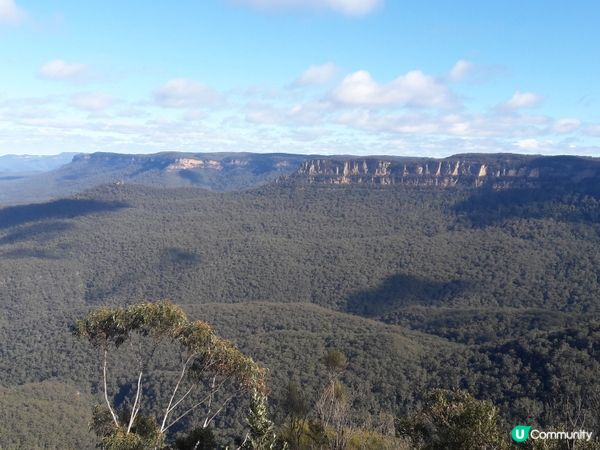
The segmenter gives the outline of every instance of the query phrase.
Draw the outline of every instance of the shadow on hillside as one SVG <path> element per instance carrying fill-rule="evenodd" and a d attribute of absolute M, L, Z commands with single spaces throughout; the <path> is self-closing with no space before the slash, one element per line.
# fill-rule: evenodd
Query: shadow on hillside
<path fill-rule="evenodd" d="M 581 186 L 557 186 L 555 187 L 527 188 L 523 189 L 509 189 L 497 191 L 487 190 L 480 192 L 476 192 L 466 199 L 456 204 L 453 209 L 460 219 L 465 220 L 472 226 L 478 228 L 497 224 L 509 219 L 539 219 L 548 218 L 568 222 L 600 222 L 600 195 L 593 189 L 585 189 Z"/>
<path fill-rule="evenodd" d="M 539 178 L 515 179 L 511 182 L 522 183 L 511 188 L 496 190 L 489 188 L 473 190 L 470 196 L 454 205 L 454 210 L 460 219 L 466 220 L 471 226 L 480 227 L 496 224 L 509 219 L 537 219 L 548 218 L 568 222 L 600 222 L 600 162 L 576 157 L 558 156 L 556 157 L 544 157 L 530 161 L 529 168 L 540 169 L 542 174 Z"/>
<path fill-rule="evenodd" d="M 203 183 L 203 179 L 199 174 L 194 172 L 190 170 L 181 170 L 177 173 L 181 178 L 185 179 L 193 184 L 201 184 Z"/>
<path fill-rule="evenodd" d="M 8 259 L 25 259 L 34 258 L 50 260 L 60 260 L 63 256 L 54 252 L 40 249 L 17 249 L 9 251 L 0 253 L 0 257 Z"/>
<path fill-rule="evenodd" d="M 400 307 L 411 305 L 433 305 L 450 300 L 466 290 L 468 286 L 467 282 L 460 280 L 454 280 L 447 282 L 441 282 L 427 279 L 407 274 L 398 274 L 387 278 L 377 287 L 357 292 L 351 295 L 347 300 L 347 310 L 353 313 L 366 316 L 380 316 L 392 312 Z"/>
<path fill-rule="evenodd" d="M 23 241 L 34 240 L 37 242 L 45 242 L 53 237 L 73 228 L 73 224 L 66 222 L 58 222 L 46 222 L 27 225 L 19 229 L 0 238 L 0 245 L 5 245 L 12 244 Z"/>
<path fill-rule="evenodd" d="M 62 199 L 43 203 L 13 206 L 7 207 L 0 209 L 0 229 L 11 227 L 37 221 L 51 219 L 59 219 L 79 217 L 97 213 L 101 213 L 114 211 L 128 207 L 128 204 L 121 202 L 114 202 L 86 199 Z"/>
<path fill-rule="evenodd" d="M 98 283 L 92 283 L 86 289 L 84 298 L 87 303 L 94 304 L 102 303 L 108 298 L 125 298 L 129 296 L 135 296 L 152 299 L 167 298 L 177 298 L 178 293 L 188 285 L 189 281 L 185 278 L 201 264 L 201 256 L 195 253 L 182 248 L 168 247 L 160 250 L 157 259 L 147 258 L 148 265 L 142 269 L 137 265 L 126 266 L 111 278 L 107 279 L 99 278 Z"/>
<path fill-rule="evenodd" d="M 166 268 L 175 269 L 190 268 L 196 266 L 200 263 L 200 257 L 198 254 L 179 248 L 171 247 L 163 250 L 160 257 L 160 265 L 161 269 L 168 269 Z"/>

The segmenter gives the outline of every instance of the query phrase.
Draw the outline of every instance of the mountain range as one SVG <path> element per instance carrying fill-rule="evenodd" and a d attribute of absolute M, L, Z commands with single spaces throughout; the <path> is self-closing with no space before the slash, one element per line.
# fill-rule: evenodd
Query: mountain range
<path fill-rule="evenodd" d="M 0 203 L 5 205 L 47 200 L 77 193 L 101 184 L 138 184 L 157 187 L 198 187 L 214 191 L 229 191 L 252 188 L 274 182 L 300 182 L 334 184 L 407 185 L 443 187 L 488 187 L 492 189 L 541 187 L 562 185 L 582 189 L 595 188 L 600 176 L 600 159 L 565 156 L 551 157 L 508 154 L 462 154 L 440 159 L 381 156 L 333 156 L 286 154 L 222 153 L 180 153 L 136 154 L 94 153 L 90 154 L 63 154 L 51 157 L 22 157 L 8 156 L 0 157 L 0 172 L 6 171 L 0 178 Z"/>
<path fill-rule="evenodd" d="M 269 370 L 270 403 L 275 412 L 284 402 L 288 381 L 296 381 L 311 405 L 325 377 L 319 359 L 330 349 L 339 349 L 349 358 L 342 380 L 351 394 L 356 419 L 368 424 L 387 414 L 397 418 L 417 409 L 431 388 L 463 389 L 498 406 L 506 425 L 533 422 L 548 427 L 567 422 L 576 404 L 589 420 L 589 429 L 600 431 L 594 410 L 600 391 L 600 301 L 600 197 L 597 159 L 514 155 L 458 155 L 443 159 L 269 154 L 188 154 L 120 155 L 102 153 L 75 156 L 70 163 L 44 173 L 29 175 L 0 210 L 0 448 L 94 448 L 96 443 L 86 424 L 101 391 L 95 354 L 69 334 L 69 325 L 98 305 L 120 305 L 167 298 L 182 306 L 192 318 L 205 320 Z M 122 400 L 132 388 L 125 355 L 112 369 L 109 390 Z M 243 417 L 218 423 L 219 438 L 242 432 Z M 160 398 L 161 385 L 147 385 Z"/>

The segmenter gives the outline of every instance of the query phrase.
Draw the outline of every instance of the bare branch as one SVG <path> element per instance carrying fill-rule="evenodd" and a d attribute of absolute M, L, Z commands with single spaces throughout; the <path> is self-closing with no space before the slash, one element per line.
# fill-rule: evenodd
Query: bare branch
<path fill-rule="evenodd" d="M 166 428 L 164 428 L 163 432 L 167 430 L 180 420 L 195 410 L 200 406 L 204 404 L 210 400 L 212 403 L 212 398 L 216 392 L 220 390 L 224 383 L 225 382 L 221 382 L 206 396 L 202 400 L 198 402 L 193 405 L 169 424 Z M 203 425 L 203 429 L 204 428 L 220 413 L 225 405 L 241 392 L 241 389 L 237 389 L 231 396 L 226 399 L 218 410 L 208 419 L 208 412 L 205 420 L 205 424 L 207 425 Z"/>
<path fill-rule="evenodd" d="M 176 423 L 191 412 L 203 404 L 209 399 L 210 395 L 209 393 L 203 400 L 202 400 L 193 405 L 181 415 L 178 417 L 165 428 L 164 428 L 163 432 L 166 431 Z"/>
<path fill-rule="evenodd" d="M 204 428 L 208 427 L 212 421 L 224 408 L 234 397 L 236 395 L 232 395 L 224 401 L 219 409 L 207 420 L 205 420 L 205 423 Z"/>
<path fill-rule="evenodd" d="M 116 415 L 112 407 L 108 397 L 107 386 L 107 354 L 108 350 L 104 347 L 103 366 L 103 374 L 104 394 L 105 400 L 109 410 L 112 416 L 114 424 L 118 427 L 119 423 Z"/>
<path fill-rule="evenodd" d="M 189 363 L 196 354 L 195 352 L 188 357 L 183 366 L 178 380 L 171 396 L 165 412 L 161 426 L 161 434 L 165 429 L 165 425 L 169 414 L 175 406 L 180 403 L 181 400 L 177 402 L 173 408 L 171 408 L 173 401 L 182 381 L 184 377 Z M 184 397 L 188 394 L 186 393 Z"/>
<path fill-rule="evenodd" d="M 136 395 L 132 409 L 130 419 L 127 430 L 128 435 L 134 422 L 136 416 L 141 408 L 141 404 L 140 400 L 141 396 L 141 383 L 143 372 L 144 371 L 140 370 L 138 378 Z"/>

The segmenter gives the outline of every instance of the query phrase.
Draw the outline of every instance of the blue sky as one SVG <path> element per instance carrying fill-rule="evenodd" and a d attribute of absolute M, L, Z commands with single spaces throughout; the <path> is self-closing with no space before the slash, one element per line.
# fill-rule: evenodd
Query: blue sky
<path fill-rule="evenodd" d="M 505 152 L 600 155 L 600 26 L 600 3 L 593 1 L 506 1 L 296 0 L 54 1 L 0 0 L 0 153 L 52 154 L 67 151 L 155 152 L 160 151 L 233 151 L 416 155 L 443 156 L 464 152 Z"/>

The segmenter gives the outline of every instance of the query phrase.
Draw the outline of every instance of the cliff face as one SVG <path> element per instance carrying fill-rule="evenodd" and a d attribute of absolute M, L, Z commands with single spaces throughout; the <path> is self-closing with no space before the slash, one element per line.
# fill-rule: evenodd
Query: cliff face
<path fill-rule="evenodd" d="M 519 155 L 461 155 L 442 159 L 389 158 L 339 159 L 314 159 L 305 161 L 291 179 L 311 183 L 344 184 L 399 185 L 449 187 L 459 186 L 472 187 L 488 186 L 494 189 L 501 189 L 515 187 L 541 187 L 546 184 L 555 182 L 572 183 L 600 177 L 600 162 L 596 159 L 572 157 L 530 157 Z"/>
<path fill-rule="evenodd" d="M 306 156 L 280 153 L 261 154 L 249 153 L 192 153 L 167 152 L 154 154 L 127 154 L 105 153 L 81 154 L 75 155 L 69 163 L 50 171 L 18 177 L 0 176 L 0 205 L 4 205 L 48 200 L 54 198 L 68 196 L 101 184 L 141 184 L 146 186 L 176 188 L 181 187 L 196 187 L 217 191 L 230 191 L 250 188 L 270 183 L 278 177 L 290 175 L 306 160 Z"/>

